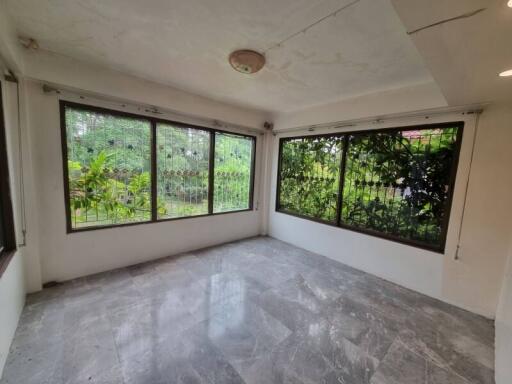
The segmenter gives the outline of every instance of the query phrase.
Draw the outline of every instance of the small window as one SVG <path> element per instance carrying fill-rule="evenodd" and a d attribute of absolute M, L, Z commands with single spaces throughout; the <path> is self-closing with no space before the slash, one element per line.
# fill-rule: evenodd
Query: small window
<path fill-rule="evenodd" d="M 217 132 L 215 136 L 214 192 L 214 201 L 213 210 L 215 213 L 241 210 L 248 210 L 251 206 L 251 199 L 254 147 L 254 138 Z"/>
<path fill-rule="evenodd" d="M 3 109 L 1 84 L 0 86 L 0 277 L 8 262 L 8 253 L 16 248 L 15 233 L 14 226 L 13 213 L 10 195 L 9 175 L 7 153 L 6 136 Z"/>
<path fill-rule="evenodd" d="M 61 101 L 62 140 L 68 232 L 98 228 L 201 216 L 252 209 L 252 200 L 254 180 L 254 165 L 255 137 L 200 127 L 96 107 Z"/>
<path fill-rule="evenodd" d="M 441 252 L 444 248 L 463 126 L 463 122 L 436 125 L 358 132 L 337 135 L 281 139 L 279 164 L 277 210 L 337 225 L 349 229 Z"/>

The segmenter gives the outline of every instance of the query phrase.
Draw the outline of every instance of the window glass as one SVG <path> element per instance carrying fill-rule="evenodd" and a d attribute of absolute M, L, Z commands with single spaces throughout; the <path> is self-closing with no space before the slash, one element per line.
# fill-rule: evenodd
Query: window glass
<path fill-rule="evenodd" d="M 339 190 L 340 170 L 340 165 L 343 148 L 343 137 L 331 136 L 318 136 L 311 137 L 288 139 L 282 142 L 280 165 L 279 209 L 304 216 L 324 221 L 335 222 Z"/>
<path fill-rule="evenodd" d="M 65 107 L 69 200 L 72 228 L 121 224 L 151 220 L 151 206 L 150 147 L 151 125 L 147 120 L 116 116 L 101 112 Z"/>
<path fill-rule="evenodd" d="M 451 171 L 456 152 L 457 128 L 433 129 L 413 130 L 354 135 L 350 137 L 347 157 L 343 197 L 342 222 L 347 225 L 376 231 L 403 239 L 418 241 L 440 247 L 442 238 L 443 220 L 448 213 L 446 204 L 450 191 Z"/>
<path fill-rule="evenodd" d="M 437 126 L 369 131 L 341 134 L 337 136 L 310 136 L 303 138 L 286 138 L 280 140 L 277 210 L 337 225 L 346 228 L 439 251 L 444 249 L 452 193 L 463 125 L 462 123 L 448 123 Z M 342 180 L 342 193 L 339 197 L 339 180 Z M 343 159 L 343 149 L 346 153 Z"/>
<path fill-rule="evenodd" d="M 62 143 L 64 162 L 68 232 L 72 231 L 170 219 L 175 219 L 252 209 L 253 173 L 255 137 L 232 133 L 219 132 L 214 129 L 191 126 L 146 116 L 142 116 L 65 101 L 61 101 Z"/>
<path fill-rule="evenodd" d="M 221 212 L 250 209 L 250 198 L 251 188 L 254 138 L 217 132 L 215 133 L 215 154 L 214 177 L 214 198 L 213 211 L 216 213 Z"/>
<path fill-rule="evenodd" d="M 179 127 L 168 124 L 159 124 L 157 126 L 157 167 L 158 215 L 159 219 L 183 217 L 208 214 L 208 192 L 210 133 L 204 130 Z"/>

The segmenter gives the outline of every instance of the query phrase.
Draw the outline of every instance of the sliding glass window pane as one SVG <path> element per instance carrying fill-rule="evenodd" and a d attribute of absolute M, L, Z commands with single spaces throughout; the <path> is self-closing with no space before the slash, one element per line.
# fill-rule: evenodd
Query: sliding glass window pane
<path fill-rule="evenodd" d="M 146 120 L 115 116 L 109 114 L 65 106 L 65 112 L 68 170 L 69 199 L 72 228 L 121 224 L 151 220 L 150 165 L 150 122 Z"/>
<path fill-rule="evenodd" d="M 250 209 L 250 195 L 251 191 L 253 148 L 254 140 L 248 137 L 224 133 L 215 132 L 215 154 L 214 177 L 214 200 L 213 209 L 214 213 Z"/>
<path fill-rule="evenodd" d="M 175 218 L 208 214 L 208 190 L 210 133 L 204 130 L 174 126 L 170 124 L 157 123 L 157 189 L 158 201 L 157 210 L 159 219 Z"/>
<path fill-rule="evenodd" d="M 324 137 L 319 136 L 314 137 L 287 139 L 281 142 L 280 174 L 279 178 L 280 182 L 279 209 L 288 212 L 330 222 L 336 222 L 336 213 L 339 188 L 340 166 L 343 148 L 343 137 Z"/>
<path fill-rule="evenodd" d="M 443 240 L 443 223 L 448 213 L 447 200 L 449 196 L 453 165 L 457 154 L 457 127 L 449 128 L 410 130 L 376 133 L 357 134 L 350 137 L 345 176 L 343 196 L 342 223 L 359 229 L 370 230 L 402 239 L 409 240 L 440 248 Z"/>

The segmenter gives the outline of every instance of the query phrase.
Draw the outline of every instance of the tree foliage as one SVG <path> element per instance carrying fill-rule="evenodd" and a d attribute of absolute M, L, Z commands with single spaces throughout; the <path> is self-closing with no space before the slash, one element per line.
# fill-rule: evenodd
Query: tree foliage
<path fill-rule="evenodd" d="M 72 223 L 75 227 L 112 224 L 136 221 L 148 221 L 151 217 L 151 125 L 148 119 L 127 118 L 76 108 L 65 108 L 70 202 Z M 210 138 L 210 131 L 161 123 L 157 123 L 156 151 L 157 211 L 159 218 L 182 217 L 208 213 L 208 205 Z M 227 210 L 248 208 L 252 151 L 252 140 L 240 136 L 217 133 L 215 156 L 215 180 L 214 207 L 216 212 Z"/>
<path fill-rule="evenodd" d="M 283 143 L 281 161 L 280 207 L 285 210 L 318 219 L 335 222 L 337 205 L 341 201 L 341 220 L 343 224 L 363 229 L 367 229 L 411 240 L 415 240 L 435 245 L 440 243 L 450 189 L 451 170 L 455 159 L 457 128 L 412 131 L 371 133 L 346 136 L 317 137 L 289 140 Z M 340 159 L 343 140 L 349 140 L 344 174 L 340 176 Z M 340 177 L 344 180 L 342 199 L 337 194 Z"/>
<path fill-rule="evenodd" d="M 336 218 L 336 209 L 338 194 L 340 158 L 343 140 L 339 137 L 321 138 L 308 138 L 286 141 L 282 148 L 280 199 L 281 208 L 304 215 L 333 222 Z"/>

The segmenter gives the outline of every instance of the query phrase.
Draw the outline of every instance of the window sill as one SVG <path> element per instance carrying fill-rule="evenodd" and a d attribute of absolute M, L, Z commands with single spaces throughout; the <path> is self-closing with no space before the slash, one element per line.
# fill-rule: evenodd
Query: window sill
<path fill-rule="evenodd" d="M 445 250 L 444 246 L 440 247 L 436 246 L 432 246 L 411 240 L 406 239 L 402 239 L 394 236 L 368 229 L 359 228 L 351 226 L 341 223 L 339 225 L 333 222 L 317 219 L 280 209 L 276 209 L 275 212 L 280 213 L 298 218 L 333 227 L 343 229 L 381 239 L 417 248 L 436 253 L 443 254 Z"/>
<path fill-rule="evenodd" d="M 138 225 L 151 224 L 161 223 L 175 221 L 185 220 L 189 219 L 210 217 L 229 214 L 239 213 L 246 212 L 255 211 L 255 208 L 246 208 L 248 209 L 235 210 L 231 211 L 215 212 L 214 213 L 197 215 L 180 217 L 170 218 L 163 218 L 155 220 L 151 220 L 138 222 L 134 222 L 119 224 L 85 227 L 71 228 L 68 222 L 67 226 L 67 234 L 77 233 L 91 231 L 105 229 L 109 229 L 126 227 Z"/>

